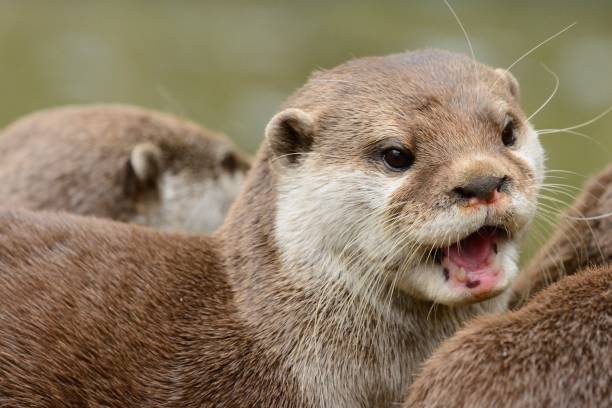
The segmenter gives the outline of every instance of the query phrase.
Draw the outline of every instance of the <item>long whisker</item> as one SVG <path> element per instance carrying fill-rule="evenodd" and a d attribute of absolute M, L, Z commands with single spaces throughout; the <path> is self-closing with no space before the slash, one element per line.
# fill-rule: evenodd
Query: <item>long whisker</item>
<path fill-rule="evenodd" d="M 464 26 L 453 8 L 449 3 L 447 0 L 443 0 L 445 4 L 452 14 L 461 29 L 469 47 L 472 59 L 476 59 L 474 50 L 470 39 Z"/>
<path fill-rule="evenodd" d="M 540 107 L 530 115 L 527 119 L 527 121 L 529 121 L 535 116 L 544 108 L 547 106 L 547 105 L 553 98 L 556 94 L 558 90 L 560 81 L 559 80 L 559 76 L 544 64 L 542 63 L 541 62 L 542 67 L 552 75 L 555 81 L 554 89 L 550 95 Z"/>
<path fill-rule="evenodd" d="M 514 62 L 506 68 L 506 71 L 509 71 L 521 61 L 532 53 L 539 48 L 562 34 L 577 24 L 577 22 L 573 22 L 573 23 L 567 26 L 558 32 L 533 47 L 522 55 Z"/>
<path fill-rule="evenodd" d="M 545 135 L 557 133 L 565 133 L 574 135 L 579 136 L 594 143 L 608 154 L 608 156 L 612 156 L 612 152 L 601 142 L 593 137 L 581 132 L 579 132 L 572 130 L 565 130 L 561 129 L 557 131 L 553 131 L 542 133 L 537 133 L 540 135 Z"/>
<path fill-rule="evenodd" d="M 542 134 L 553 133 L 561 131 L 568 131 L 578 129 L 589 125 L 595 122 L 605 116 L 612 111 L 612 106 L 611 106 L 593 118 L 589 120 L 579 124 L 572 126 L 560 129 L 543 129 L 538 131 L 538 134 Z"/>
<path fill-rule="evenodd" d="M 598 220 L 610 217 L 612 216 L 612 212 L 608 212 L 608 213 L 587 217 L 578 217 L 572 216 L 568 214 L 562 214 L 561 217 L 562 217 L 574 220 L 584 220 L 582 221 Z"/>

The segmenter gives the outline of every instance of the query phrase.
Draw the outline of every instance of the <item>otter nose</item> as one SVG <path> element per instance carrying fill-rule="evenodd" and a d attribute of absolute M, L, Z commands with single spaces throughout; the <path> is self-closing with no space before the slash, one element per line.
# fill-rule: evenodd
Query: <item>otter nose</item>
<path fill-rule="evenodd" d="M 492 199 L 496 191 L 499 192 L 506 181 L 507 177 L 484 176 L 474 178 L 464 185 L 454 188 L 453 191 L 461 198 L 467 199 L 476 198 L 485 201 Z"/>

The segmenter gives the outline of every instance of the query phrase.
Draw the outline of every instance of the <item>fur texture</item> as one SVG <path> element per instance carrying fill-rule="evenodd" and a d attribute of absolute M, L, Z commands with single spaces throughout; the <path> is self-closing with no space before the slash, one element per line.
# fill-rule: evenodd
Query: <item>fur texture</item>
<path fill-rule="evenodd" d="M 612 164 L 599 174 L 588 181 L 574 205 L 563 214 L 559 225 L 555 231 L 553 236 L 543 247 L 518 277 L 513 287 L 514 293 L 511 302 L 511 308 L 517 308 L 524 304 L 529 298 L 551 284 L 567 275 L 571 275 L 590 265 L 600 265 L 612 262 L 612 215 L 612 176 Z"/>
<path fill-rule="evenodd" d="M 6 405 L 39 406 L 177 406 L 372 407 L 400 403 L 414 370 L 433 348 L 473 316 L 504 308 L 513 271 L 512 249 L 499 247 L 500 284 L 485 294 L 465 288 L 449 289 L 442 270 L 431 255 L 437 245 L 447 245 L 492 222 L 508 230 L 507 247 L 517 246 L 534 209 L 542 167 L 543 154 L 505 76 L 466 57 L 442 51 L 429 50 L 356 60 L 313 76 L 269 123 L 264 143 L 242 191 L 223 226 L 211 237 L 199 238 L 74 217 L 7 213 L 0 215 L 0 316 L 5 319 L 0 328 L 0 393 Z M 487 210 L 468 205 L 452 192 L 457 185 L 491 172 L 502 172 L 507 181 Z M 390 143 L 413 152 L 415 160 L 410 169 L 394 172 L 383 163 L 381 151 Z M 511 113 L 517 123 L 517 145 L 506 147 L 501 140 L 504 116 Z M 422 227 L 430 217 L 448 218 L 446 236 Z"/>
<path fill-rule="evenodd" d="M 196 231 L 212 231 L 221 224 L 242 183 L 249 164 L 223 136 L 216 134 L 197 125 L 163 113 L 128 106 L 114 105 L 94 105 L 58 108 L 34 113 L 19 120 L 0 133 L 0 194 L 3 198 L 2 205 L 6 207 L 68 212 L 142 224 L 167 229 L 178 229 Z M 188 212 L 187 208 L 198 208 L 199 212 Z"/>
<path fill-rule="evenodd" d="M 227 278 L 222 272 L 221 239 L 165 233 L 145 228 L 99 220 L 44 213 L 3 212 L 0 219 L 0 407 L 186 407 L 299 406 L 291 396 L 298 395 L 290 376 L 279 369 L 279 355 L 266 344 L 256 341 L 237 318 L 233 297 Z"/>
<path fill-rule="evenodd" d="M 417 379 L 410 388 L 405 408 L 482 407 L 605 407 L 612 406 L 612 267 L 608 265 L 592 270 L 587 270 L 563 279 L 535 296 L 527 305 L 517 311 L 479 319 L 444 343 L 425 364 Z"/>

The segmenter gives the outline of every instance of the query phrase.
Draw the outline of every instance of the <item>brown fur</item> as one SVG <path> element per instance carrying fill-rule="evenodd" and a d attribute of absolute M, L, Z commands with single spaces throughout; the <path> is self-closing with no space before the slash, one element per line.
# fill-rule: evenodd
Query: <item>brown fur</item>
<path fill-rule="evenodd" d="M 398 132 L 411 143 L 419 143 L 423 163 L 414 171 L 424 182 L 445 167 L 442 158 L 451 157 L 452 147 L 464 152 L 466 143 L 476 142 L 482 151 L 498 155 L 506 162 L 523 163 L 500 147 L 498 123 L 488 114 L 493 101 L 503 100 L 520 114 L 507 82 L 492 70 L 459 55 L 437 51 L 424 51 L 353 61 L 327 73 L 318 74 L 286 104 L 308 112 L 274 119 L 245 187 L 222 228 L 209 238 L 164 233 L 150 229 L 70 216 L 8 212 L 0 212 L 0 403 L 6 406 L 52 407 L 63 406 L 235 407 L 256 406 L 291 407 L 317 406 L 340 407 L 381 406 L 400 401 L 412 371 L 440 341 L 452 334 L 467 318 L 498 307 L 499 299 L 477 302 L 474 297 L 455 307 L 434 304 L 392 287 L 377 294 L 355 293 L 343 284 L 349 276 L 323 277 L 316 263 L 328 253 L 314 254 L 305 266 L 288 263 L 280 255 L 282 243 L 277 240 L 280 187 L 283 177 L 301 170 L 306 156 L 312 154 L 324 165 L 359 166 L 381 179 L 382 171 L 365 152 L 377 130 Z M 426 116 L 418 116 L 425 133 L 412 136 L 404 125 L 417 103 L 425 112 L 429 94 L 434 115 L 452 115 L 453 122 L 426 121 Z M 324 376 L 313 370 L 312 356 L 304 352 L 303 345 L 318 345 Z M 358 202 L 331 221 L 336 230 L 347 224 Z M 295 236 L 304 254 L 313 242 Z M 441 146 L 439 160 L 427 166 L 427 159 L 435 159 L 435 146 Z M 526 176 L 519 181 L 528 192 L 533 189 Z M 369 263 L 376 253 L 356 254 Z M 385 123 L 380 112 L 395 120 L 394 127 Z M 333 171 L 325 176 L 329 183 L 336 182 Z M 333 203 L 315 201 L 316 206 L 325 208 Z M 316 227 L 327 227 L 327 220 L 320 220 Z M 436 122 L 445 132 L 435 134 Z M 337 291 L 328 292 L 330 279 Z M 465 102 L 479 102 L 471 110 Z"/>
<path fill-rule="evenodd" d="M 0 218 L 0 407 L 115 407 L 288 406 L 296 390 L 282 372 L 276 372 L 277 358 L 265 345 L 254 341 L 236 314 L 228 277 L 223 274 L 222 239 L 164 233 L 153 230 L 97 220 L 64 215 L 4 212 Z"/>
<path fill-rule="evenodd" d="M 553 236 L 536 255 L 526 268 L 519 275 L 513 286 L 514 295 L 511 301 L 511 307 L 516 308 L 523 304 L 532 296 L 564 276 L 573 274 L 590 265 L 599 265 L 612 262 L 612 216 L 591 220 L 572 219 L 567 217 L 585 218 L 598 216 L 612 213 L 612 164 L 598 175 L 589 180 L 584 189 L 571 208 L 565 212 Z"/>
<path fill-rule="evenodd" d="M 410 387 L 405 408 L 462 407 L 606 407 L 612 405 L 612 265 L 591 269 L 563 279 L 535 296 L 525 307 L 513 312 L 479 319 L 444 343 L 425 364 L 418 378 Z"/>
<path fill-rule="evenodd" d="M 161 216 L 159 221 L 149 214 L 152 208 L 160 205 L 163 174 L 181 174 L 186 175 L 186 183 L 196 184 L 208 180 L 214 181 L 222 174 L 245 173 L 249 165 L 223 136 L 216 134 L 197 125 L 163 113 L 123 105 L 93 105 L 58 108 L 37 112 L 21 119 L 6 128 L 0 135 L 0 194 L 3 206 L 36 210 L 61 211 L 170 228 L 173 222 Z M 144 163 L 145 174 L 137 174 L 130 162 L 130 156 L 134 149 L 144 145 L 159 149 L 159 157 L 154 156 Z"/>

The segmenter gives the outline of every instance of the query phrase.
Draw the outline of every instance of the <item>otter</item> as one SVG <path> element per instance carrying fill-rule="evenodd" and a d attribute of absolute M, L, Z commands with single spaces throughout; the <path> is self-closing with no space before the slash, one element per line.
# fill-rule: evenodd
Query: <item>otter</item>
<path fill-rule="evenodd" d="M 564 276 L 573 274 L 591 265 L 612 263 L 612 216 L 604 216 L 612 213 L 612 164 L 605 169 L 588 181 L 582 192 L 571 207 L 565 211 L 552 237 L 528 264 L 524 271 L 519 274 L 513 286 L 514 293 L 510 303 L 510 308 L 517 308 L 524 304 L 532 296 Z"/>
<path fill-rule="evenodd" d="M 567 216 L 557 230 L 526 270 L 517 277 L 512 306 L 518 310 L 484 318 L 471 323 L 463 330 L 443 344 L 426 363 L 409 391 L 405 407 L 488 407 L 492 406 L 529 407 L 609 406 L 611 401 L 612 367 L 612 272 L 611 217 L 601 217 L 612 212 L 612 165 L 588 182 L 572 207 L 566 212 Z M 536 294 L 530 299 L 526 294 Z"/>
<path fill-rule="evenodd" d="M 47 215 L 16 211 L 0 212 L 0 393 L 8 405 L 182 406 L 367 407 L 400 403 L 414 370 L 433 348 L 471 317 L 504 308 L 517 270 L 517 248 L 534 214 L 543 171 L 543 149 L 519 105 L 517 81 L 505 70 L 496 70 L 462 55 L 436 50 L 423 50 L 353 60 L 329 70 L 318 72 L 288 100 L 266 127 L 265 137 L 243 189 L 222 226 L 210 236 L 193 236 L 68 215 Z"/>
<path fill-rule="evenodd" d="M 157 228 L 209 232 L 221 224 L 230 205 L 236 197 L 249 166 L 248 162 L 226 138 L 192 123 L 167 114 L 126 105 L 91 105 L 55 108 L 34 113 L 18 120 L 0 133 L 0 194 L 4 207 L 68 212 L 152 226 Z"/>

